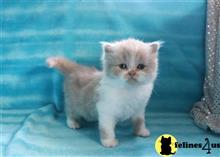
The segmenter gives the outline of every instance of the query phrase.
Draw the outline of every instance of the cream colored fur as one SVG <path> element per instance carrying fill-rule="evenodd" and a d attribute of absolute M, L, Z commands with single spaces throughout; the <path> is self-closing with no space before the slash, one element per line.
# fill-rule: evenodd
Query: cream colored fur
<path fill-rule="evenodd" d="M 98 120 L 99 124 L 100 135 L 101 143 L 107 147 L 115 147 L 118 143 L 115 136 L 115 127 L 118 122 L 130 119 L 132 121 L 134 128 L 134 134 L 138 136 L 149 136 L 150 132 L 145 126 L 145 109 L 152 92 L 155 79 L 156 79 L 158 66 L 158 51 L 162 42 L 145 43 L 135 39 L 128 39 L 110 43 L 106 42 L 102 42 L 103 50 L 102 62 L 103 64 L 103 72 L 99 71 L 94 68 L 91 68 L 80 65 L 61 57 L 52 57 L 47 59 L 47 62 L 50 67 L 54 67 L 60 70 L 65 76 L 64 86 L 65 100 L 65 108 L 67 119 L 67 125 L 71 128 L 75 129 L 80 127 L 78 119 L 83 118 L 88 121 L 93 121 Z M 141 64 L 145 65 L 143 69 L 136 68 Z M 121 64 L 125 64 L 127 68 L 122 70 Z"/>

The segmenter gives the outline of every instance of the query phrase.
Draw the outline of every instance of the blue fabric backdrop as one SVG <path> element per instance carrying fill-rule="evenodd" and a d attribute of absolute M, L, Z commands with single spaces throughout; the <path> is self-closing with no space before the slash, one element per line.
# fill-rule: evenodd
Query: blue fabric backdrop
<path fill-rule="evenodd" d="M 195 1 L 172 0 L 168 1 L 116 1 L 112 0 L 94 1 L 87 1 L 81 0 L 69 1 L 7 1 L 1 0 L 0 12 L 1 22 L 1 82 L 1 135 L 1 150 L 4 155 L 25 156 L 35 155 L 46 156 L 51 154 L 58 155 L 80 156 L 99 155 L 111 156 L 116 155 L 131 156 L 136 155 L 141 156 L 156 155 L 153 144 L 156 137 L 163 133 L 170 133 L 182 140 L 192 139 L 197 141 L 207 136 L 216 140 L 214 136 L 206 134 L 194 126 L 188 114 L 193 103 L 199 100 L 202 95 L 202 88 L 204 73 L 204 43 L 206 4 L 205 0 Z M 130 135 L 132 129 L 127 125 L 119 127 L 118 134 L 121 145 L 113 150 L 103 148 L 99 143 L 98 137 L 97 124 L 86 124 L 86 127 L 78 131 L 72 131 L 65 126 L 64 115 L 58 115 L 63 109 L 62 76 L 56 71 L 46 68 L 45 59 L 50 56 L 59 55 L 68 57 L 82 64 L 93 65 L 100 69 L 100 61 L 101 49 L 98 41 L 110 41 L 124 39 L 122 38 L 134 37 L 146 41 L 165 40 L 164 47 L 160 50 L 159 61 L 160 65 L 159 74 L 151 100 L 147 109 L 150 129 L 153 135 L 147 139 L 136 138 Z M 185 154 L 186 150 L 180 150 L 178 155 Z M 192 155 L 202 151 L 189 151 Z"/>

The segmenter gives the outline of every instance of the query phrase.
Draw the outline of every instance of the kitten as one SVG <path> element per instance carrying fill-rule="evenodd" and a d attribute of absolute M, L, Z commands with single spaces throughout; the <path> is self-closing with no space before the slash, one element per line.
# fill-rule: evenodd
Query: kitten
<path fill-rule="evenodd" d="M 64 84 L 65 104 L 65 110 L 67 119 L 66 122 L 69 127 L 75 129 L 80 127 L 78 121 L 81 117 L 89 121 L 99 120 L 100 139 L 103 146 L 110 147 L 115 147 L 118 143 L 116 139 L 114 130 L 117 123 L 131 118 L 134 128 L 135 135 L 144 137 L 149 136 L 150 132 L 145 126 L 145 108 L 152 92 L 155 79 L 156 79 L 158 67 L 158 51 L 162 42 L 158 41 L 157 42 L 147 43 L 134 39 L 128 38 L 130 39 L 109 43 L 111 42 L 102 42 L 103 54 L 102 58 L 103 70 L 99 72 L 97 69 L 84 66 L 78 64 L 61 57 L 52 57 L 47 59 L 48 66 L 59 69 L 65 76 Z"/>

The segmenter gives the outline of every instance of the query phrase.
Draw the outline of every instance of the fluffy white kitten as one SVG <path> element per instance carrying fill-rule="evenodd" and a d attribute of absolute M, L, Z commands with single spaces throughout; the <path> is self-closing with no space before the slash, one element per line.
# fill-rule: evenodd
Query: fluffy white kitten
<path fill-rule="evenodd" d="M 65 102 L 65 110 L 67 118 L 67 125 L 71 128 L 75 129 L 80 127 L 79 119 L 84 118 L 85 120 L 92 121 L 99 120 L 100 139 L 103 146 L 110 147 L 115 147 L 118 143 L 116 139 L 114 130 L 117 122 L 131 119 L 134 127 L 134 134 L 141 137 L 149 136 L 150 132 L 145 125 L 145 108 L 152 92 L 155 79 L 156 79 L 158 67 L 158 51 L 161 45 L 160 41 L 145 43 L 139 40 L 129 38 L 129 39 L 110 43 L 108 42 L 102 42 L 103 52 L 102 62 L 103 64 L 103 72 L 97 70 L 97 69 L 84 66 L 77 64 L 76 63 L 61 57 L 52 57 L 47 59 L 48 67 L 54 67 L 60 70 L 65 76 L 64 86 Z"/>

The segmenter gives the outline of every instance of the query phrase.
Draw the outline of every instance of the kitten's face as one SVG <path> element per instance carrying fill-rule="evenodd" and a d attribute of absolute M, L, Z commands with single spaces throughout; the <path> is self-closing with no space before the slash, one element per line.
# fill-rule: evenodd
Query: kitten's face
<path fill-rule="evenodd" d="M 138 40 L 132 39 L 127 39 L 129 40 L 124 40 L 119 42 L 111 43 L 105 43 L 103 44 L 104 56 L 103 58 L 104 70 L 107 77 L 110 77 L 118 81 L 123 82 L 130 84 L 146 84 L 146 83 L 154 81 L 156 77 L 158 64 L 157 52 L 159 48 L 160 44 L 159 42 L 149 43 L 145 43 Z"/>

